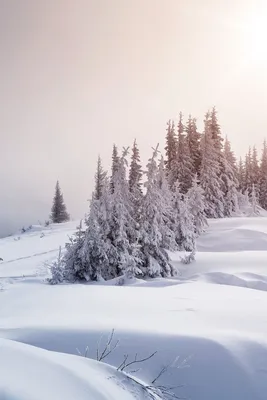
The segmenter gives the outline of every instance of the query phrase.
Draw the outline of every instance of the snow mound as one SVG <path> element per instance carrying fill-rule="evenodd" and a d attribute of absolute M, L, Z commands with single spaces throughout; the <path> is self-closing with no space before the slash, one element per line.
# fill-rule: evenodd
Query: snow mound
<path fill-rule="evenodd" d="M 147 399 L 141 387 L 128 378 L 126 374 L 117 372 L 113 367 L 91 360 L 76 356 L 69 355 L 51 352 L 23 344 L 3 339 L 0 339 L 0 399 L 11 400 L 71 400 L 75 399 L 84 400 L 122 400 Z"/>
<path fill-rule="evenodd" d="M 267 251 L 267 218 L 255 218 L 233 218 L 217 220 L 211 220 L 209 230 L 198 239 L 197 250 L 203 252 L 210 251 L 214 252 L 245 251 Z"/>
<path fill-rule="evenodd" d="M 265 276 L 254 274 L 232 274 L 221 272 L 210 272 L 193 276 L 192 275 L 191 281 L 204 281 L 210 283 L 224 285 L 234 286 L 263 291 L 267 291 L 267 276 Z"/>

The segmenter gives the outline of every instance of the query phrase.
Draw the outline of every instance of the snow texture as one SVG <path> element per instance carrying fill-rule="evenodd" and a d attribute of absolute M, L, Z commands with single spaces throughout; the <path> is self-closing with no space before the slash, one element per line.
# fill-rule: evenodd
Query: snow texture
<path fill-rule="evenodd" d="M 88 357 L 95 359 L 97 346 L 103 347 L 111 330 L 115 328 L 114 341 L 119 340 L 119 347 L 104 361 L 116 367 L 121 363 L 126 353 L 132 360 L 137 352 L 140 357 L 146 357 L 153 352 L 158 351 L 154 357 L 141 365 L 135 376 L 146 382 L 151 382 L 164 365 L 170 365 L 168 372 L 162 376 L 159 383 L 168 386 L 180 386 L 173 390 L 179 396 L 194 400 L 265 400 L 267 391 L 267 328 L 266 319 L 267 297 L 267 219 L 262 217 L 209 220 L 209 229 L 197 240 L 197 261 L 187 265 L 181 263 L 182 253 L 170 253 L 173 267 L 180 273 L 177 278 L 142 280 L 121 278 L 106 282 L 51 286 L 44 282 L 49 273 L 47 265 L 56 261 L 59 246 L 63 246 L 79 224 L 73 222 L 44 228 L 42 238 L 39 230 L 24 233 L 18 241 L 16 236 L 0 240 L 0 297 L 0 400 L 55 400 L 90 399 L 101 400 L 114 399 L 122 400 L 143 399 L 137 386 L 130 384 L 126 376 L 108 366 L 80 357 L 88 347 Z"/>

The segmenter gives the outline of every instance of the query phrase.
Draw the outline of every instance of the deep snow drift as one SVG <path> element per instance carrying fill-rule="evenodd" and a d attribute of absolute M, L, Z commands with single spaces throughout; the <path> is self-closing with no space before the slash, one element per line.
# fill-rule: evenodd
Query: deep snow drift
<path fill-rule="evenodd" d="M 208 232 L 199 239 L 196 262 L 187 266 L 180 264 L 180 254 L 173 254 L 172 258 L 180 273 L 177 279 L 158 279 L 145 282 L 136 280 L 130 285 L 120 286 L 111 283 L 99 284 L 50 286 L 45 283 L 48 264 L 56 258 L 59 245 L 64 245 L 78 223 L 69 223 L 43 229 L 44 236 L 38 229 L 21 235 L 18 241 L 16 236 L 0 240 L 0 256 L 4 261 L 0 263 L 0 337 L 15 340 L 50 350 L 72 354 L 83 354 L 89 345 L 88 356 L 95 359 L 97 347 L 103 348 L 111 329 L 115 329 L 114 341 L 119 340 L 119 346 L 105 361 L 115 366 L 119 365 L 125 355 L 145 357 L 157 350 L 156 355 L 145 363 L 134 374 L 145 381 L 151 382 L 164 365 L 170 364 L 167 373 L 163 375 L 159 383 L 169 386 L 180 386 L 175 389 L 176 395 L 194 400 L 223 400 L 227 399 L 265 400 L 267 391 L 267 218 L 233 218 L 211 221 Z M 22 347 L 17 350 L 20 358 L 22 351 L 34 366 L 37 357 L 40 368 L 49 371 L 48 363 L 65 358 L 67 366 L 64 375 L 61 367 L 56 366 L 56 372 L 71 385 L 76 386 L 75 380 L 83 368 L 94 369 L 95 365 L 78 356 L 67 361 L 68 356 L 42 352 L 38 348 L 34 354 Z M 11 370 L 17 353 L 8 340 L 2 340 L 0 350 L 1 360 L 9 359 L 9 366 Z M 0 399 L 25 399 L 16 394 L 20 387 L 13 375 L 12 397 L 4 397 L 0 389 Z M 110 372 L 100 368 L 101 387 L 106 385 L 106 379 Z M 0 372 L 0 388 L 5 388 L 7 376 Z M 34 390 L 30 374 L 27 382 L 25 369 L 23 378 L 30 386 L 27 390 Z M 93 385 L 89 376 L 78 389 Z M 54 392 L 54 399 L 67 398 L 63 392 Z M 118 392 L 116 399 L 127 399 L 126 390 L 122 393 Z M 112 399 L 111 395 L 99 399 Z"/>

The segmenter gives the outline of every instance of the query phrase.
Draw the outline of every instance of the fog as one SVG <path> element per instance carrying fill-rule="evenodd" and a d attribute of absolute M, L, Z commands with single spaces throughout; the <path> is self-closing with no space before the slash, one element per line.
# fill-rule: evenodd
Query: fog
<path fill-rule="evenodd" d="M 102 156 L 105 168 L 109 168 L 112 146 L 114 142 L 120 147 L 130 145 L 136 137 L 144 161 L 149 157 L 151 146 L 159 142 L 163 150 L 166 122 L 170 118 L 176 118 L 180 110 L 197 117 L 200 127 L 206 110 L 216 104 L 223 133 L 228 135 L 238 155 L 243 154 L 249 145 L 254 143 L 260 148 L 265 134 L 266 120 L 266 62 L 249 62 L 250 51 L 240 25 L 252 11 L 260 12 L 261 1 L 237 0 L 38 0 L 0 0 L 0 44 L 1 56 L 0 79 L 0 235 L 6 235 L 25 225 L 46 220 L 49 214 L 56 180 L 59 179 L 68 209 L 74 219 L 82 217 L 88 208 L 88 202 L 93 186 L 93 178 L 98 153 Z"/>

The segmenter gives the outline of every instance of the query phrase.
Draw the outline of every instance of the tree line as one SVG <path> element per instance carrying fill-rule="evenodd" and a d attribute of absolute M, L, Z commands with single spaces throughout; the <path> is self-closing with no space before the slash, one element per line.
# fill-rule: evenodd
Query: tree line
<path fill-rule="evenodd" d="M 53 265 L 51 284 L 63 281 L 72 281 L 108 280 L 122 275 L 128 277 L 173 277 L 177 272 L 170 260 L 168 251 L 184 251 L 188 254 L 181 260 L 186 263 L 194 260 L 196 238 L 206 229 L 208 218 L 230 217 L 248 209 L 251 214 L 258 214 L 259 204 L 266 209 L 267 171 L 267 151 L 265 142 L 261 164 L 257 160 L 255 149 L 246 156 L 246 162 L 238 165 L 229 140 L 223 139 L 215 107 L 204 117 L 204 130 L 202 134 L 198 132 L 196 120 L 190 116 L 185 124 L 180 112 L 178 126 L 172 120 L 167 123 L 165 158 L 159 151 L 158 144 L 154 149 L 144 172 L 142 166 L 138 146 L 135 140 L 131 150 L 130 166 L 128 163 L 129 148 L 124 148 L 120 155 L 115 144 L 112 153 L 112 166 L 110 175 L 104 170 L 99 156 L 95 178 L 95 186 L 88 214 L 85 221 L 85 229 L 81 225 L 71 241 L 66 244 L 66 253 Z"/>

